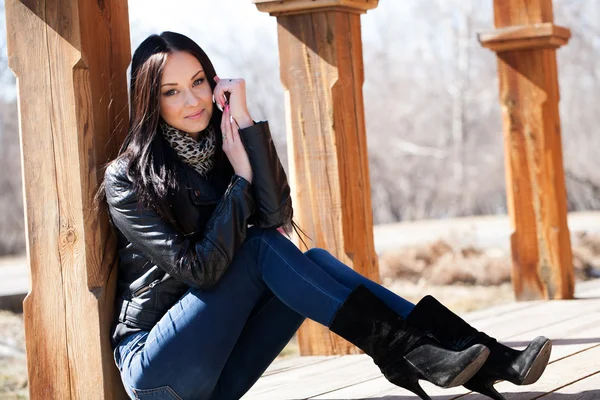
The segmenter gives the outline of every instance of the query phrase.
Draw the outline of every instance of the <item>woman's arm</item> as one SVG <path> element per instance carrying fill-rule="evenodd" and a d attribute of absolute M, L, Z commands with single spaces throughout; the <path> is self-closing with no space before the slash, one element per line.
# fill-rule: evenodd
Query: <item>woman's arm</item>
<path fill-rule="evenodd" d="M 254 194 L 257 201 L 257 218 L 256 225 L 262 228 L 280 227 L 290 222 L 293 215 L 292 201 L 290 195 L 290 189 L 285 172 L 276 151 L 267 122 L 263 121 L 240 130 L 240 136 L 248 155 L 253 173 L 253 184 Z"/>
<path fill-rule="evenodd" d="M 267 121 L 254 124 L 247 109 L 245 80 L 241 79 L 221 79 L 215 76 L 216 86 L 213 92 L 216 101 L 228 116 L 235 120 L 239 128 L 239 134 L 248 157 L 251 169 L 252 181 L 255 197 L 257 201 L 257 218 L 251 222 L 262 228 L 280 227 L 291 221 L 293 212 L 289 186 L 285 172 L 282 166 L 273 143 Z M 231 127 L 222 124 L 222 130 L 227 136 L 231 134 Z M 227 103 L 226 94 L 230 95 Z"/>
<path fill-rule="evenodd" d="M 229 186 L 208 222 L 202 239 L 194 242 L 179 232 L 156 213 L 139 203 L 132 189 L 132 183 L 121 173 L 117 172 L 114 163 L 106 170 L 105 179 L 107 200 L 113 223 L 132 244 L 146 255 L 150 260 L 169 274 L 192 287 L 207 289 L 215 285 L 224 273 L 237 250 L 246 238 L 248 220 L 254 211 L 254 200 L 251 190 L 251 184 L 242 177 L 234 175 Z"/>

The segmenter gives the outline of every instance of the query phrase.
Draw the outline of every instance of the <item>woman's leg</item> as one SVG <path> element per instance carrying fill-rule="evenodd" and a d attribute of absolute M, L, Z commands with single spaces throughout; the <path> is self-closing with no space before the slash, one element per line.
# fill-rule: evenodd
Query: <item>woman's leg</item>
<path fill-rule="evenodd" d="M 223 399 L 238 398 L 248 391 L 290 340 L 305 318 L 284 304 L 269 291 L 271 298 L 268 304 L 254 317 L 249 319 L 223 370 L 215 391 L 214 399 Z M 359 284 L 363 284 L 385 302 L 389 306 L 405 318 L 412 309 L 413 304 L 356 272 L 341 262 L 324 249 L 315 248 L 303 253 L 337 281 L 351 290 L 355 289 Z M 242 375 L 240 371 L 247 372 Z"/>
<path fill-rule="evenodd" d="M 255 305 L 267 286 L 280 301 L 299 314 L 319 322 L 356 344 L 373 357 L 392 382 L 415 391 L 416 379 L 426 379 L 444 386 L 461 384 L 477 370 L 487 355 L 483 346 L 475 346 L 459 353 L 450 352 L 429 341 L 423 335 L 406 328 L 403 320 L 380 299 L 361 285 L 355 290 L 351 290 L 337 281 L 306 256 L 292 243 L 275 230 L 253 228 L 218 285 L 210 291 L 190 290 L 159 322 L 148 335 L 144 348 L 126 360 L 122 372 L 124 382 L 137 389 L 149 389 L 136 392 L 140 399 L 155 398 L 155 389 L 164 390 L 167 385 L 172 398 L 174 393 L 184 398 L 206 399 L 211 397 L 217 381 Z M 335 321 L 336 331 L 331 327 Z"/>
<path fill-rule="evenodd" d="M 240 264 L 246 262 L 244 255 L 250 254 L 247 249 L 241 251 L 238 258 L 230 265 L 230 270 L 212 290 L 204 291 L 190 289 L 167 313 L 149 333 L 141 350 L 122 360 L 121 373 L 123 381 L 141 399 L 168 398 L 210 399 L 221 372 L 244 327 L 246 322 L 267 289 L 263 284 L 250 280 L 244 269 Z"/>
<path fill-rule="evenodd" d="M 380 298 L 391 308 L 405 319 L 414 307 L 414 304 L 397 295 L 384 287 L 370 280 L 357 272 L 340 261 L 324 249 L 318 248 L 312 248 L 304 254 L 340 283 L 352 290 L 353 290 L 361 283 Z"/>
<path fill-rule="evenodd" d="M 254 280 L 262 282 L 285 304 L 296 312 L 325 326 L 329 325 L 339 307 L 345 301 L 352 290 L 341 284 L 310 259 L 285 237 L 274 229 L 264 229 L 254 228 L 249 230 L 247 241 L 253 250 L 254 262 L 244 264 L 248 273 Z"/>
<path fill-rule="evenodd" d="M 252 317 L 247 322 L 240 336 L 223 369 L 211 400 L 220 400 L 239 399 L 251 388 L 291 339 L 306 318 L 291 309 L 280 301 L 272 292 L 268 291 L 270 297 L 268 302 Z"/>
<path fill-rule="evenodd" d="M 124 383 L 134 389 L 141 399 L 150 398 L 158 393 L 165 395 L 175 393 L 182 398 L 207 399 L 211 397 L 217 382 L 255 307 L 268 288 L 289 307 L 277 306 L 289 321 L 281 331 L 276 331 L 273 341 L 265 336 L 265 349 L 272 361 L 275 352 L 286 344 L 302 318 L 291 313 L 289 309 L 327 325 L 350 292 L 311 261 L 289 241 L 275 230 L 262 230 L 255 228 L 249 230 L 247 238 L 221 280 L 213 289 L 206 291 L 191 289 L 178 301 L 149 333 L 142 350 L 123 360 L 122 375 Z M 249 372 L 240 372 L 248 375 L 248 381 L 255 380 L 256 371 L 266 368 L 267 362 L 262 360 L 260 367 Z M 261 313 L 257 311 L 257 325 L 261 319 Z"/>
<path fill-rule="evenodd" d="M 300 314 L 319 322 L 358 346 L 371 356 L 389 381 L 418 393 L 425 399 L 426 395 L 418 386 L 417 379 L 425 379 L 444 387 L 460 385 L 472 376 L 481 366 L 489 352 L 483 345 L 474 346 L 461 352 L 454 352 L 446 350 L 422 334 L 408 327 L 401 316 L 362 284 L 352 290 L 341 284 L 304 254 L 292 243 L 275 230 L 254 230 L 248 237 L 255 250 L 255 265 L 247 264 L 249 275 L 264 282 L 283 303 Z"/>

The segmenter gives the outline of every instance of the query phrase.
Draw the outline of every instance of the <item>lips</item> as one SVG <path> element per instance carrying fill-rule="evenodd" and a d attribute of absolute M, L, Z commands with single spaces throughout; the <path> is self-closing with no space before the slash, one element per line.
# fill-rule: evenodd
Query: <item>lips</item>
<path fill-rule="evenodd" d="M 194 119 L 200 117 L 204 110 L 201 110 L 193 114 L 187 116 L 186 118 Z"/>

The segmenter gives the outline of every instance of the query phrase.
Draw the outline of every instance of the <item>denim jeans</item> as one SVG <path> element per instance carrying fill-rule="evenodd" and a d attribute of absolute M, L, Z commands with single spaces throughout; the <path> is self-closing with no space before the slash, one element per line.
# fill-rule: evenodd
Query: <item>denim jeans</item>
<path fill-rule="evenodd" d="M 113 352 L 125 387 L 131 398 L 144 400 L 151 399 L 239 399 L 257 380 L 290 340 L 306 317 L 328 326 L 338 309 L 352 290 L 362 283 L 402 316 L 407 316 L 414 305 L 352 270 L 322 249 L 312 249 L 304 253 L 275 229 L 261 229 L 253 227 L 224 275 L 214 288 L 204 291 L 192 288 L 173 306 L 151 330 L 132 334 L 123 339 Z"/>

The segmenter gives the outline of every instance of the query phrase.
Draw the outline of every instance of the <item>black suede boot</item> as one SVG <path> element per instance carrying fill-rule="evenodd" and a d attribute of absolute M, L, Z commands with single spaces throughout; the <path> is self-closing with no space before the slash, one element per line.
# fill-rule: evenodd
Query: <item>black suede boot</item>
<path fill-rule="evenodd" d="M 551 351 L 551 340 L 541 336 L 535 339 L 522 351 L 515 350 L 498 342 L 484 333 L 478 331 L 457 315 L 443 305 L 432 296 L 426 296 L 416 305 L 407 318 L 409 324 L 431 335 L 443 345 L 454 350 L 461 350 L 476 344 L 482 344 L 490 349 L 490 354 L 484 365 L 473 378 L 464 385 L 468 389 L 479 392 L 497 400 L 505 400 L 503 396 L 494 389 L 493 384 L 499 380 L 506 380 L 518 385 L 524 385 L 533 383 L 538 380 L 548 363 Z"/>
<path fill-rule="evenodd" d="M 442 387 L 450 387 L 462 385 L 476 373 L 486 360 L 489 351 L 484 345 L 475 345 L 461 351 L 451 351 L 444 348 L 430 337 L 411 327 L 394 311 L 363 285 L 359 285 L 349 296 L 337 312 L 330 325 L 330 330 L 356 345 L 372 358 L 389 381 L 411 391 L 426 400 L 431 400 L 419 385 L 417 380 L 424 379 Z"/>

